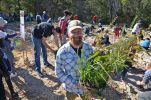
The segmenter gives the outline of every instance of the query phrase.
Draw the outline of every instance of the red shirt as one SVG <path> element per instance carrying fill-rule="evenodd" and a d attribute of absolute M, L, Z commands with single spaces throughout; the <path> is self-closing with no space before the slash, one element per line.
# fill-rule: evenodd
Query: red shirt
<path fill-rule="evenodd" d="M 74 17 L 74 20 L 78 20 L 78 16 L 76 14 Z"/>
<path fill-rule="evenodd" d="M 115 34 L 119 34 L 120 32 L 120 28 L 118 27 L 114 27 L 114 32 Z"/>
<path fill-rule="evenodd" d="M 95 16 L 94 15 L 92 19 L 95 21 L 97 20 L 97 17 Z"/>
<path fill-rule="evenodd" d="M 59 22 L 59 26 L 63 34 L 64 34 L 65 30 L 67 26 L 67 22 L 64 17 L 62 18 L 61 18 Z"/>

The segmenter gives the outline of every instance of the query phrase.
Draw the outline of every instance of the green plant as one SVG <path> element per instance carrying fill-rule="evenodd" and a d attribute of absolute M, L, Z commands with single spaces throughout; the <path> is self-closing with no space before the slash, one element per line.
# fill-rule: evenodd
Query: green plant
<path fill-rule="evenodd" d="M 87 60 L 89 61 L 85 61 L 85 66 L 82 65 L 80 68 L 79 73 L 80 71 L 81 82 L 86 86 L 97 88 L 104 87 L 104 86 L 107 82 L 110 77 L 111 79 L 110 74 L 113 72 L 118 72 L 122 70 L 123 70 L 124 67 L 126 67 L 128 66 L 124 63 L 127 61 L 131 61 L 132 59 L 130 55 L 131 53 L 131 49 L 135 46 L 133 46 L 137 40 L 138 39 L 135 36 L 127 39 L 125 38 L 118 39 L 120 40 L 112 45 L 107 47 L 102 48 L 99 50 L 95 51 L 95 53 Z M 84 58 L 80 58 L 82 59 Z M 81 61 L 83 60 L 79 60 Z"/>

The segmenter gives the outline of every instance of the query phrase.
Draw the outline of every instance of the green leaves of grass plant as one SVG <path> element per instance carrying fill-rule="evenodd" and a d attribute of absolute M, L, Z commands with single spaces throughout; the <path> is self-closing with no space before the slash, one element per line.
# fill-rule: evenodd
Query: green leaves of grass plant
<path fill-rule="evenodd" d="M 133 59 L 129 57 L 130 51 L 130 49 L 137 40 L 136 39 L 138 38 L 134 37 L 132 37 L 128 39 L 126 38 L 122 38 L 117 42 L 114 43 L 114 44 L 107 47 L 101 48 L 101 49 L 96 51 L 91 57 L 89 57 L 88 61 L 85 62 L 85 66 L 81 66 L 80 70 L 79 70 L 81 78 L 81 82 L 84 84 L 88 84 L 92 87 L 98 88 L 103 87 L 106 82 L 107 82 L 109 78 L 111 78 L 110 74 L 113 72 L 118 72 L 122 70 L 123 70 L 124 67 L 126 67 L 128 66 L 124 63 L 127 61 L 129 61 Z M 80 58 L 83 59 L 83 58 L 84 57 Z"/>

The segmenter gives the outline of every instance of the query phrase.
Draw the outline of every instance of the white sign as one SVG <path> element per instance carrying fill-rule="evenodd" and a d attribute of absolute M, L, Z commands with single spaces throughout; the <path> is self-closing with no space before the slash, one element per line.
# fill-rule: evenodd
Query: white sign
<path fill-rule="evenodd" d="M 22 37 L 24 41 L 25 39 L 25 31 L 24 18 L 24 11 L 20 10 L 20 27 L 21 39 Z"/>

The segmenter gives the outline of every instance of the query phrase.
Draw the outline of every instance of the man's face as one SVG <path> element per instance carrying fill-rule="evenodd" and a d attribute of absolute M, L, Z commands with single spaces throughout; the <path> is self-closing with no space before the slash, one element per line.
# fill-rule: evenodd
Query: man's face
<path fill-rule="evenodd" d="M 83 30 L 79 28 L 73 30 L 69 33 L 69 37 L 70 41 L 73 45 L 78 47 L 81 46 L 82 42 L 83 36 L 82 32 Z"/>

